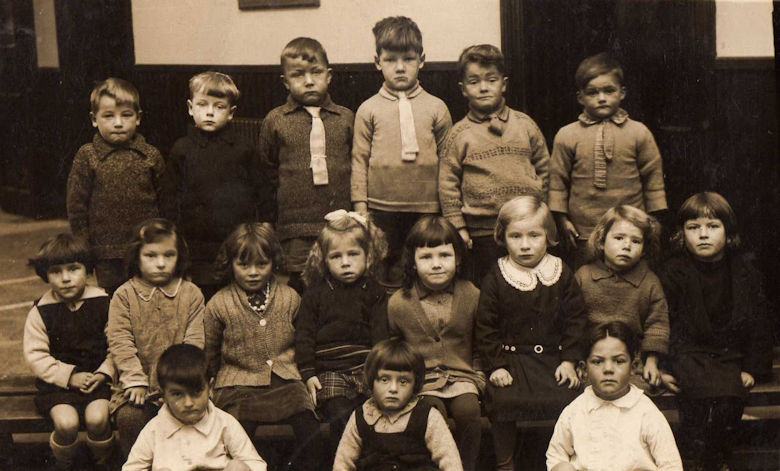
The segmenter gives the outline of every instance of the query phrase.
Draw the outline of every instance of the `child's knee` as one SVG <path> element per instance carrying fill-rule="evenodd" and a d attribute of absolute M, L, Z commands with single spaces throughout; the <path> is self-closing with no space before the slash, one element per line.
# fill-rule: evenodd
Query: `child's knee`
<path fill-rule="evenodd" d="M 108 401 L 104 399 L 100 399 L 92 402 L 86 408 L 84 416 L 85 418 L 85 424 L 88 431 L 104 431 L 110 427 L 109 418 L 109 410 Z"/>
<path fill-rule="evenodd" d="M 75 408 L 64 404 L 60 404 L 51 409 L 50 414 L 54 427 L 57 442 L 62 445 L 66 445 L 74 442 L 77 438 L 80 425 L 79 416 Z"/>

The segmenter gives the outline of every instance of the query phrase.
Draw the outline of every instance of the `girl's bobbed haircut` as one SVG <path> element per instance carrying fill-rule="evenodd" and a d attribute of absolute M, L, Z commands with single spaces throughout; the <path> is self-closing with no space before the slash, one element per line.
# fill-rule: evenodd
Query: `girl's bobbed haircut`
<path fill-rule="evenodd" d="M 205 352 L 197 346 L 182 343 L 173 345 L 166 349 L 161 355 L 157 364 L 156 371 L 158 382 L 161 388 L 165 389 L 169 383 L 175 383 L 184 387 L 190 392 L 199 392 L 204 390 L 208 385 L 207 361 Z"/>
<path fill-rule="evenodd" d="M 34 268 L 35 272 L 43 281 L 48 283 L 48 271 L 51 266 L 73 263 L 82 263 L 85 267 L 88 274 L 94 269 L 94 259 L 86 241 L 76 237 L 69 233 L 60 233 L 44 242 L 36 254 L 34 258 L 29 259 L 28 265 Z"/>
<path fill-rule="evenodd" d="M 234 258 L 246 263 L 253 263 L 263 261 L 270 261 L 275 272 L 281 268 L 284 260 L 281 245 L 270 223 L 244 223 L 237 226 L 221 245 L 214 264 L 216 280 L 224 286 L 233 280 L 233 270 L 232 265 Z"/>
<path fill-rule="evenodd" d="M 184 277 L 189 266 L 189 253 L 187 245 L 183 238 L 179 235 L 176 227 L 174 223 L 164 218 L 153 218 L 143 222 L 136 228 L 131 241 L 128 246 L 126 259 L 127 273 L 128 277 L 141 276 L 139 263 L 140 253 L 144 245 L 158 242 L 167 237 L 173 237 L 177 253 L 177 260 L 173 275 L 176 277 Z"/>
<path fill-rule="evenodd" d="M 680 252 L 685 250 L 684 225 L 689 220 L 702 217 L 722 220 L 727 238 L 726 247 L 732 250 L 737 249 L 741 242 L 739 234 L 736 214 L 726 199 L 716 192 L 700 192 L 688 198 L 678 210 L 676 227 L 671 239 L 673 249 Z"/>
<path fill-rule="evenodd" d="M 655 261 L 660 253 L 660 225 L 654 217 L 637 208 L 627 205 L 621 205 L 609 209 L 599 220 L 587 243 L 587 254 L 586 263 L 604 259 L 604 246 L 607 234 L 615 223 L 619 221 L 626 221 L 638 228 L 642 232 L 644 243 L 642 257 L 650 261 Z"/>
<path fill-rule="evenodd" d="M 448 220 L 441 216 L 427 215 L 420 218 L 411 228 L 405 240 L 402 253 L 402 260 L 404 275 L 402 286 L 404 297 L 410 297 L 412 289 L 418 278 L 415 262 L 415 253 L 417 248 L 428 247 L 436 247 L 442 245 L 453 244 L 457 266 L 456 271 L 456 278 L 461 277 L 462 262 L 466 253 L 465 245 L 457 230 Z"/>
<path fill-rule="evenodd" d="M 367 357 L 364 369 L 365 380 L 371 389 L 374 382 L 377 378 L 380 369 L 405 372 L 412 372 L 415 380 L 413 391 L 415 395 L 420 392 L 423 386 L 425 375 L 425 363 L 422 354 L 402 339 L 396 337 L 378 342 L 372 349 Z"/>
<path fill-rule="evenodd" d="M 587 331 L 585 336 L 586 358 L 589 357 L 595 344 L 599 341 L 608 337 L 615 338 L 622 341 L 626 345 L 629 355 L 633 358 L 635 354 L 639 351 L 641 338 L 638 334 L 625 323 L 620 321 L 612 321 L 591 326 Z"/>
<path fill-rule="evenodd" d="M 498 215 L 494 231 L 494 240 L 499 246 L 506 247 L 505 238 L 507 228 L 511 222 L 536 216 L 540 211 L 543 215 L 543 220 L 542 225 L 545 230 L 548 247 L 555 247 L 558 243 L 558 235 L 555 222 L 547 204 L 534 194 L 518 196 L 506 202 L 501 208 Z"/>
<path fill-rule="evenodd" d="M 325 216 L 326 223 L 312 247 L 307 259 L 302 278 L 306 286 L 311 286 L 324 278 L 328 272 L 326 257 L 334 240 L 341 237 L 351 237 L 363 250 L 367 258 L 367 271 L 371 276 L 375 276 L 375 271 L 378 267 L 377 262 L 383 259 L 387 253 L 387 244 L 384 233 L 367 218 L 357 213 L 347 211 L 342 209 L 330 213 Z"/>

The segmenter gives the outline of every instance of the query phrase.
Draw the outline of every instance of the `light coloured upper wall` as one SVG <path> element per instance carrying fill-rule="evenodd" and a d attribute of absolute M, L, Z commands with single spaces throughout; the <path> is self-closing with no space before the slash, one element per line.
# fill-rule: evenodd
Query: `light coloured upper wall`
<path fill-rule="evenodd" d="M 318 39 L 324 46 L 332 63 L 362 63 L 372 61 L 375 54 L 374 41 L 371 29 L 377 21 L 387 16 L 403 15 L 412 18 L 421 28 L 427 61 L 456 61 L 464 46 L 480 43 L 491 43 L 500 46 L 499 0 L 321 0 L 319 8 L 243 11 L 238 9 L 238 0 L 132 0 L 132 9 L 136 64 L 268 65 L 278 64 L 280 51 L 288 41 L 300 35 Z"/>
<path fill-rule="evenodd" d="M 47 68 L 59 68 L 59 62 L 54 0 L 33 0 L 34 19 L 37 61 L 38 67 Z"/>
<path fill-rule="evenodd" d="M 718 0 L 716 4 L 716 53 L 718 58 L 763 57 L 774 57 L 772 14 L 773 5 L 771 0 Z"/>

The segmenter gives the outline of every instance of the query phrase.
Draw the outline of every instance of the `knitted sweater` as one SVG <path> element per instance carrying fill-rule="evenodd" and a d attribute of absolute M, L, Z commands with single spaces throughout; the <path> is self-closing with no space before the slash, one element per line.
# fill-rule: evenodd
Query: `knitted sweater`
<path fill-rule="evenodd" d="M 284 379 L 302 379 L 294 361 L 294 334 L 293 323 L 301 301 L 298 295 L 292 288 L 272 280 L 268 303 L 263 317 L 252 310 L 245 291 L 232 282 L 213 296 L 207 305 L 204 319 L 209 375 L 216 378 L 215 388 L 237 386 L 266 386 L 270 384 L 271 372 Z"/>
<path fill-rule="evenodd" d="M 544 137 L 535 122 L 528 115 L 505 106 L 497 115 L 505 124 L 503 134 L 499 135 L 489 130 L 490 120 L 482 120 L 472 111 L 452 128 L 445 144 L 439 168 L 439 196 L 443 215 L 458 229 L 466 227 L 473 236 L 492 235 L 497 214 L 504 203 L 518 195 L 534 192 L 546 197 L 549 178 L 548 174 L 549 156 Z"/>
<path fill-rule="evenodd" d="M 622 321 L 631 327 L 637 333 L 643 336 L 641 348 L 642 352 L 667 353 L 669 344 L 669 330 L 668 307 L 660 281 L 656 275 L 650 270 L 646 261 L 642 260 L 630 270 L 620 273 L 614 273 L 601 261 L 582 266 L 575 274 L 575 278 L 581 288 L 588 312 L 588 319 L 591 324 L 597 324 L 609 321 Z"/>
<path fill-rule="evenodd" d="M 160 151 L 148 144 L 140 134 L 136 134 L 126 146 L 112 146 L 96 132 L 92 142 L 82 146 L 74 158 L 67 184 L 67 211 L 72 233 L 89 241 L 97 259 L 124 259 L 126 244 L 131 240 L 133 231 L 138 224 L 147 219 L 159 216 L 160 179 L 165 167 Z"/>
<path fill-rule="evenodd" d="M 352 153 L 351 197 L 352 203 L 367 202 L 369 208 L 385 211 L 400 212 L 439 213 L 439 205 L 437 189 L 438 155 L 442 148 L 447 134 L 452 125 L 451 117 L 444 101 L 425 92 L 418 83 L 407 95 L 411 104 L 419 151 L 415 161 L 403 161 L 400 154 L 402 150 L 398 98 L 396 93 L 383 86 L 378 93 L 367 100 L 359 108 L 356 115 Z"/>
<path fill-rule="evenodd" d="M 599 127 L 582 114 L 579 120 L 560 129 L 555 138 L 551 157 L 550 176 L 549 205 L 551 210 L 562 213 L 568 213 L 582 240 L 587 240 L 601 216 L 612 207 L 625 204 L 639 208 L 647 212 L 656 212 L 667 208 L 663 178 L 662 159 L 652 134 L 644 124 L 630 119 L 625 113 L 620 113 L 625 119 L 607 120 L 605 125 L 609 127 L 609 134 L 614 137 L 613 156 L 607 164 L 606 189 L 594 187 L 594 147 Z"/>
<path fill-rule="evenodd" d="M 282 241 L 291 238 L 317 236 L 324 225 L 323 215 L 337 209 L 352 209 L 349 194 L 354 114 L 348 109 L 333 103 L 328 96 L 322 105 L 320 114 L 325 130 L 328 181 L 328 185 L 314 185 L 311 167 L 310 138 L 313 117 L 302 106 L 289 96 L 286 103 L 270 111 L 263 121 L 260 136 L 260 152 L 278 204 L 277 234 Z"/>

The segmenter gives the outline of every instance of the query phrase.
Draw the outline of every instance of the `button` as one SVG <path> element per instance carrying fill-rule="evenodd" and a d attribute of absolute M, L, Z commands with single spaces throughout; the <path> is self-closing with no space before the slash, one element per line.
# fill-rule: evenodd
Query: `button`
<path fill-rule="evenodd" d="M 437 336 L 435 337 L 434 338 L 435 342 L 440 342 L 441 340 L 442 339 L 438 336 Z"/>
<path fill-rule="evenodd" d="M 260 326 L 266 326 L 267 322 L 266 319 L 261 319 L 259 322 Z"/>
<path fill-rule="evenodd" d="M 273 360 L 270 360 L 270 359 L 265 362 L 270 366 L 274 365 L 273 364 Z"/>
<path fill-rule="evenodd" d="M 516 347 L 515 346 L 511 346 L 510 349 L 510 351 L 514 352 L 516 351 Z"/>
<path fill-rule="evenodd" d="M 543 353 L 544 349 L 542 345 L 537 345 L 539 344 L 535 345 L 534 344 L 533 351 L 538 354 L 539 354 Z"/>

